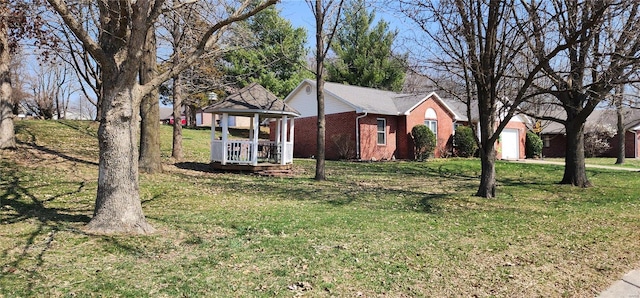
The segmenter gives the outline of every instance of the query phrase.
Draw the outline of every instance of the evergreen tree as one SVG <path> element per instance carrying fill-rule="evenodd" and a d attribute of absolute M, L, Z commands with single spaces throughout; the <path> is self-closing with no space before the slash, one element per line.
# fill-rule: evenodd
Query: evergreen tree
<path fill-rule="evenodd" d="M 311 73 L 306 69 L 306 59 L 307 52 L 305 48 L 306 32 L 304 28 L 294 28 L 289 21 L 281 17 L 274 6 L 251 18 L 239 26 L 235 28 L 236 35 L 242 37 L 237 49 L 230 51 L 224 56 L 222 69 L 226 76 L 227 81 L 239 88 L 243 87 L 253 82 L 257 82 L 276 95 L 282 98 L 286 97 L 303 79 L 312 77 Z"/>
<path fill-rule="evenodd" d="M 393 43 L 398 33 L 397 30 L 390 31 L 388 22 L 380 21 L 372 28 L 375 17 L 375 10 L 368 12 L 364 0 L 354 0 L 345 10 L 341 26 L 337 31 L 336 39 L 331 48 L 338 58 L 327 66 L 328 80 L 353 85 L 387 90 L 400 91 L 403 85 L 406 71 L 406 55 L 396 56 L 392 50 Z"/>

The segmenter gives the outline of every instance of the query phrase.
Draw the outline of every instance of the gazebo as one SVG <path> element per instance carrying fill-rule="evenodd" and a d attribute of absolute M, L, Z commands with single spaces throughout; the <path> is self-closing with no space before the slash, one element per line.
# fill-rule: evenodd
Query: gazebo
<path fill-rule="evenodd" d="M 293 159 L 294 118 L 300 116 L 299 112 L 291 108 L 273 94 L 257 83 L 253 83 L 226 98 L 222 101 L 205 108 L 204 112 L 220 116 L 221 136 L 218 140 L 215 136 L 216 120 L 212 121 L 211 146 L 210 164 L 216 169 L 249 171 L 284 170 L 290 169 Z M 229 116 L 242 116 L 250 118 L 249 139 L 229 139 Z M 275 119 L 276 125 L 275 140 L 259 140 L 261 122 L 268 119 Z"/>

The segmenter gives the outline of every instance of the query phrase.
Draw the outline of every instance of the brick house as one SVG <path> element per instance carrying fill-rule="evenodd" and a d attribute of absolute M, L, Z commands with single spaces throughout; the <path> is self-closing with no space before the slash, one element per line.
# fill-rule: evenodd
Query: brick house
<path fill-rule="evenodd" d="M 543 157 L 565 157 L 566 145 L 566 138 L 564 125 L 556 122 L 548 121 L 541 121 L 541 126 L 542 130 L 540 134 L 543 141 Z M 625 158 L 640 158 L 640 110 L 634 109 L 628 109 L 624 111 L 625 143 Z M 614 130 L 617 126 L 617 115 L 615 110 L 609 109 L 595 109 L 587 119 L 585 125 L 585 130 L 594 125 L 602 125 L 607 126 Z M 618 148 L 618 134 L 608 140 L 610 148 L 599 156 L 602 157 L 616 157 Z M 557 112 L 560 114 L 564 112 Z M 558 117 L 558 115 L 553 116 Z"/>
<path fill-rule="evenodd" d="M 363 160 L 412 159 L 415 153 L 410 129 L 419 124 L 425 124 L 436 134 L 437 147 L 434 153 L 435 157 L 443 157 L 450 156 L 454 131 L 457 126 L 477 123 L 475 116 L 470 122 L 466 115 L 466 107 L 462 109 L 460 104 L 440 97 L 434 92 L 427 94 L 402 94 L 394 92 L 327 82 L 325 86 L 326 152 L 326 159 L 353 158 Z M 317 110 L 315 81 L 304 79 L 285 99 L 286 104 L 300 112 L 300 117 L 296 119 L 296 127 L 294 139 L 294 157 L 312 157 L 316 151 L 316 140 Z M 498 158 L 511 159 L 524 159 L 524 144 L 527 126 L 520 117 L 516 116 L 507 126 L 498 145 Z"/>

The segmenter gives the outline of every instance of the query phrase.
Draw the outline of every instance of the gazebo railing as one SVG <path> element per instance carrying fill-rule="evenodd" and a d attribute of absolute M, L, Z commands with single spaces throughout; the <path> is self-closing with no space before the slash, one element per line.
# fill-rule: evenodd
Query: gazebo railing
<path fill-rule="evenodd" d="M 226 161 L 223 155 L 225 148 L 222 140 L 213 140 L 211 146 L 211 161 L 235 164 L 273 163 L 280 163 L 282 156 L 282 143 L 279 144 L 272 141 L 258 141 L 257 156 L 253 157 L 253 146 L 255 146 L 253 142 L 249 140 L 228 140 L 226 148 Z M 293 143 L 288 142 L 285 144 L 287 153 L 284 157 L 284 163 L 291 163 L 293 160 Z"/>

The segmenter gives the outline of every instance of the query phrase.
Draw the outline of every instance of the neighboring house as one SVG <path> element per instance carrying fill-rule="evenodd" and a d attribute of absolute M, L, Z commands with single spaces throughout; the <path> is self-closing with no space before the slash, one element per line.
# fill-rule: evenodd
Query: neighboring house
<path fill-rule="evenodd" d="M 159 111 L 160 122 L 163 124 L 168 124 L 172 125 L 174 123 L 173 112 L 173 108 L 169 106 L 160 106 Z M 186 117 L 184 114 L 184 109 L 181 113 L 181 123 L 182 125 L 186 125 Z"/>
<path fill-rule="evenodd" d="M 542 121 L 541 126 L 542 130 L 540 134 L 543 141 L 543 157 L 565 157 L 566 149 L 566 138 L 564 125 L 556 122 L 548 121 Z M 625 143 L 625 157 L 630 158 L 636 158 L 640 157 L 640 110 L 636 109 L 627 109 L 624 111 Z M 587 119 L 585 126 L 585 131 L 596 125 L 607 126 L 614 130 L 617 128 L 617 115 L 615 110 L 609 109 L 595 109 Z M 610 147 L 607 151 L 600 155 L 602 157 L 616 157 L 618 148 L 618 135 L 608 140 Z"/>
<path fill-rule="evenodd" d="M 437 147 L 434 153 L 435 157 L 451 156 L 453 130 L 459 125 L 476 125 L 477 121 L 473 114 L 470 122 L 466 115 L 466 108 L 459 108 L 464 105 L 440 98 L 434 91 L 428 94 L 404 94 L 368 88 L 325 82 L 326 155 L 327 159 L 353 158 L 365 160 L 413 159 L 414 155 L 414 147 L 410 129 L 419 124 L 425 124 L 433 131 L 437 139 Z M 316 153 L 317 120 L 316 85 L 313 80 L 305 80 L 285 98 L 286 104 L 300 112 L 301 116 L 296 119 L 296 127 L 294 141 L 294 157 L 310 157 Z M 507 159 L 524 159 L 526 126 L 520 117 L 516 116 L 507 126 L 503 133 L 499 144 L 497 144 L 498 158 Z"/>
<path fill-rule="evenodd" d="M 196 126 L 201 127 L 210 127 L 212 123 L 212 119 L 216 118 L 216 125 L 221 127 L 221 115 L 216 115 L 209 113 L 204 112 L 204 109 L 201 109 L 196 112 Z M 238 116 L 229 116 L 228 122 L 228 126 L 234 128 L 247 128 L 251 126 L 251 121 L 250 117 Z"/>
<path fill-rule="evenodd" d="M 212 123 L 212 119 L 215 118 L 217 122 L 216 125 L 221 126 L 220 122 L 221 116 L 219 115 L 213 115 L 210 113 L 206 113 L 201 109 L 196 112 L 196 127 L 210 127 Z M 250 118 L 241 116 L 229 116 L 228 123 L 229 127 L 236 128 L 246 128 L 250 126 Z M 160 119 L 161 123 L 166 124 L 173 124 L 173 114 L 172 107 L 162 106 L 160 108 Z M 181 121 L 182 125 L 186 125 L 187 123 L 186 117 L 183 107 L 181 114 Z"/>

